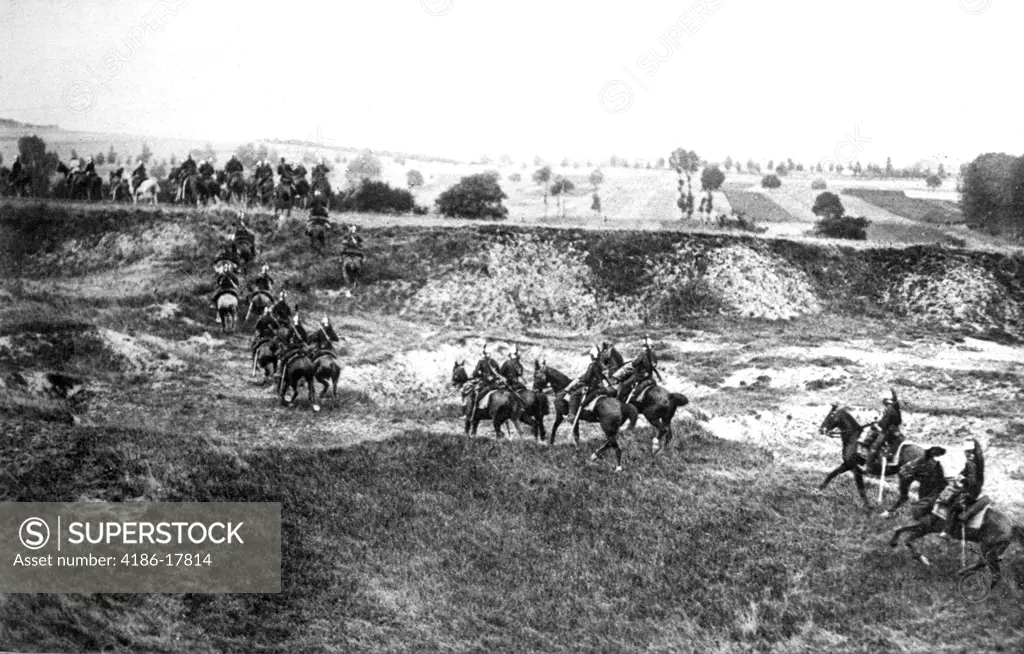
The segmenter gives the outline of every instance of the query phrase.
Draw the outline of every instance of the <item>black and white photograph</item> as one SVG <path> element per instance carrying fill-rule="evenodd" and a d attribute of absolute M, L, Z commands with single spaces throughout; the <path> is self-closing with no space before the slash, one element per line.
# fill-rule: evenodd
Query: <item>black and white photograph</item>
<path fill-rule="evenodd" d="M 0 653 L 592 652 L 953 654 L 1024 651 L 1024 99 L 1013 77 L 1024 4 L 1007 0 L 641 0 L 637 2 L 414 0 L 260 3 L 220 0 L 0 0 Z"/>

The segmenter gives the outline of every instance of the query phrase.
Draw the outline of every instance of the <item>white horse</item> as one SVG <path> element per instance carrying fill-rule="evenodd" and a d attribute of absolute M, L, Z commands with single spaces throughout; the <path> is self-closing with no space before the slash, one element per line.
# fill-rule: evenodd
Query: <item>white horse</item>
<path fill-rule="evenodd" d="M 138 204 L 139 197 L 150 197 L 154 205 L 158 205 L 158 200 L 159 186 L 157 180 L 151 178 L 143 181 L 136 187 L 132 188 L 132 196 L 134 204 Z M 131 182 L 134 184 L 134 177 Z"/>

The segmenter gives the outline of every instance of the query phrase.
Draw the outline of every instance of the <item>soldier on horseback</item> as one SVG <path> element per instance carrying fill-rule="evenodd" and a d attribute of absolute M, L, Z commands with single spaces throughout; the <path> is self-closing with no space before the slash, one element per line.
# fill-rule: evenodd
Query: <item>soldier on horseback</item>
<path fill-rule="evenodd" d="M 528 389 L 522 379 L 524 369 L 520 359 L 520 355 L 518 345 L 515 345 L 513 349 L 508 355 L 508 361 L 500 368 L 500 373 L 509 388 L 517 392 L 522 392 Z"/>
<path fill-rule="evenodd" d="M 289 333 L 283 345 L 285 350 L 278 360 L 280 361 L 279 368 L 283 377 L 288 366 L 296 357 L 309 353 L 309 335 L 302 323 L 297 312 L 293 314 L 289 323 Z"/>
<path fill-rule="evenodd" d="M 273 317 L 283 324 L 291 324 L 291 320 L 293 312 L 287 301 L 287 291 L 281 291 L 278 296 L 278 300 L 271 309 L 271 313 Z"/>
<path fill-rule="evenodd" d="M 293 183 L 294 172 L 289 164 L 286 163 L 285 157 L 281 157 L 280 162 L 277 168 L 277 172 L 281 184 L 291 190 Z"/>
<path fill-rule="evenodd" d="M 343 254 L 356 257 L 362 261 L 365 257 L 362 245 L 363 241 L 362 237 L 356 234 L 356 225 L 350 225 L 342 241 Z"/>
<path fill-rule="evenodd" d="M 229 175 L 235 173 L 243 173 L 244 167 L 240 160 L 233 154 L 229 160 L 225 165 L 224 171 Z"/>
<path fill-rule="evenodd" d="M 88 179 L 96 175 L 95 166 L 92 156 L 89 156 L 86 165 L 84 166 L 83 173 Z"/>
<path fill-rule="evenodd" d="M 320 162 L 312 168 L 312 178 L 314 182 L 321 179 L 325 179 L 330 171 L 330 170 L 325 163 L 325 159 L 321 156 Z"/>
<path fill-rule="evenodd" d="M 140 161 L 139 164 L 132 173 L 133 188 L 138 188 L 138 186 L 148 178 L 144 162 Z"/>
<path fill-rule="evenodd" d="M 280 325 L 271 313 L 270 307 L 264 307 L 263 312 L 256 322 L 255 327 L 253 341 L 251 345 L 251 352 L 254 353 L 259 343 L 265 340 L 273 338 L 280 327 Z"/>
<path fill-rule="evenodd" d="M 320 327 L 313 338 L 313 343 L 315 350 L 314 358 L 326 353 L 334 354 L 334 343 L 340 341 L 336 333 L 335 333 L 328 317 L 324 316 L 321 321 Z"/>
<path fill-rule="evenodd" d="M 947 538 L 953 535 L 955 528 L 960 524 L 960 519 L 981 494 L 984 482 L 984 460 L 980 442 L 973 438 L 965 438 L 963 445 L 966 460 L 964 467 L 953 484 L 946 488 L 939 497 L 936 503 L 940 512 L 948 514 L 947 525 L 940 537 Z"/>
<path fill-rule="evenodd" d="M 184 196 L 184 190 L 188 179 L 197 173 L 197 165 L 192 156 L 190 151 L 187 156 L 178 169 L 178 175 L 179 189 L 176 197 L 176 201 L 181 201 Z"/>
<path fill-rule="evenodd" d="M 198 173 L 201 179 L 205 182 L 210 180 L 214 176 L 215 172 L 214 166 L 212 164 L 209 159 L 204 159 L 198 168 Z"/>
<path fill-rule="evenodd" d="M 226 293 L 232 293 L 237 297 L 239 294 L 239 281 L 237 276 L 230 269 L 219 272 L 216 284 L 216 289 L 213 296 L 212 303 L 212 307 L 216 309 L 219 298 Z"/>
<path fill-rule="evenodd" d="M 566 387 L 564 391 L 569 397 L 569 413 L 574 416 L 578 416 L 581 410 L 597 397 L 606 393 L 605 387 L 611 383 L 599 359 L 599 348 L 595 345 L 589 350 L 590 361 L 586 370 L 581 376 Z M 573 391 L 583 388 L 583 393 L 578 394 Z"/>
<path fill-rule="evenodd" d="M 654 383 L 653 377 L 657 376 L 658 381 L 661 381 L 660 373 L 657 369 L 657 360 L 652 348 L 652 344 L 649 338 L 645 336 L 643 344 L 643 350 L 641 354 L 628 364 L 620 369 L 613 377 L 620 381 L 618 397 L 622 402 L 627 403 L 645 388 Z"/>
<path fill-rule="evenodd" d="M 869 452 L 865 464 L 865 470 L 870 471 L 875 463 L 883 446 L 890 448 L 897 446 L 902 439 L 902 434 L 900 428 L 902 421 L 901 406 L 894 390 L 890 389 L 890 391 L 882 394 L 883 413 L 876 423 L 878 429 L 866 433 L 862 438 L 864 444 L 869 446 Z"/>
<path fill-rule="evenodd" d="M 272 294 L 274 281 L 269 272 L 269 264 L 264 264 L 261 269 L 260 275 L 254 278 L 251 284 L 251 288 L 253 289 L 253 293 L 262 291 Z"/>
<path fill-rule="evenodd" d="M 319 190 L 314 191 L 314 195 L 310 209 L 311 219 L 315 222 L 319 221 L 329 224 L 328 219 L 328 205 L 327 200 Z"/>
<path fill-rule="evenodd" d="M 478 400 L 496 386 L 497 380 L 501 378 L 496 362 L 489 354 L 485 343 L 482 352 L 482 356 L 478 361 L 469 380 L 462 388 L 462 394 L 464 398 L 468 398 L 467 406 L 475 407 Z"/>

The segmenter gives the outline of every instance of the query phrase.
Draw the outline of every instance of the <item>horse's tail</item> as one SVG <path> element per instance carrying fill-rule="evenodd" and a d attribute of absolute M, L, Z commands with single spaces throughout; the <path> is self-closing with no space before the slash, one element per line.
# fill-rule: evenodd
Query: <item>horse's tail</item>
<path fill-rule="evenodd" d="M 679 393 L 669 393 L 669 398 L 676 408 L 686 406 L 689 402 L 688 398 L 683 395 Z"/>

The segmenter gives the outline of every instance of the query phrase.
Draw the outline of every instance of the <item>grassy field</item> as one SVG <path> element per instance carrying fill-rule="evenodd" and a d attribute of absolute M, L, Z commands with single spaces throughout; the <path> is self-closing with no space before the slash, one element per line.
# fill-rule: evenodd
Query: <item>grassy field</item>
<path fill-rule="evenodd" d="M 1000 255 L 927 249 L 840 250 L 784 240 L 697 233 L 605 231 L 449 222 L 374 225 L 375 216 L 357 216 L 368 244 L 366 273 L 351 299 L 340 291 L 333 249 L 319 259 L 302 236 L 302 222 L 252 216 L 265 259 L 308 323 L 329 314 L 343 337 L 341 398 L 314 414 L 301 396 L 296 408 L 282 409 L 268 387 L 249 377 L 248 334 L 220 335 L 209 312 L 209 258 L 231 226 L 232 212 L 142 211 L 13 204 L 0 207 L 0 254 L 5 282 L 0 292 L 0 456 L 11 501 L 281 501 L 284 505 L 283 593 L 276 595 L 0 595 L 0 649 L 19 651 L 479 651 L 906 652 L 1019 651 L 1024 642 L 1023 608 L 1014 596 L 997 593 L 979 605 L 967 605 L 955 592 L 960 549 L 932 538 L 923 548 L 935 565 L 928 569 L 885 544 L 895 524 L 860 511 L 848 476 L 818 495 L 813 489 L 838 460 L 837 444 L 816 431 L 831 402 L 840 397 L 865 422 L 877 415 L 879 389 L 896 387 L 905 403 L 905 431 L 918 441 L 947 446 L 946 474 L 960 469 L 955 444 L 965 431 L 983 438 L 989 459 L 986 492 L 1021 522 L 1024 354 L 1007 330 L 947 326 L 953 315 L 905 316 L 884 298 L 905 274 L 940 269 L 953 260 L 991 271 L 1010 303 L 990 317 L 1013 330 L 1016 276 Z M 486 424 L 477 439 L 463 438 L 457 391 L 447 382 L 454 360 L 475 358 L 485 338 L 500 357 L 516 343 L 528 367 L 540 358 L 571 373 L 582 370 L 585 344 L 609 339 L 630 357 L 644 332 L 654 340 L 665 384 L 710 416 L 701 423 L 677 417 L 676 440 L 667 456 L 652 458 L 647 423 L 623 435 L 625 473 L 615 475 L 607 461 L 587 464 L 599 432 L 585 424 L 579 452 L 568 443 L 566 426 L 552 448 L 526 437 L 497 441 Z M 751 299 L 770 297 L 764 285 L 791 285 L 802 278 L 821 310 L 780 322 L 740 317 L 722 299 L 751 284 Z M 661 293 L 658 275 L 704 265 L 724 276 L 724 262 L 745 271 L 716 286 L 687 285 L 685 294 Z M 47 390 L 47 372 L 65 373 L 81 382 L 68 399 Z M 1013 547 L 1006 558 L 1010 580 L 1024 581 L 1022 549 Z M 446 307 L 475 310 L 446 320 Z M 716 259 L 721 251 L 746 253 L 742 259 Z"/>
<path fill-rule="evenodd" d="M 876 206 L 908 219 L 927 223 L 948 224 L 957 224 L 963 222 L 962 214 L 957 206 L 947 201 L 908 197 L 904 191 L 894 191 L 873 189 L 851 188 L 844 188 L 841 195 L 857 197 Z"/>

